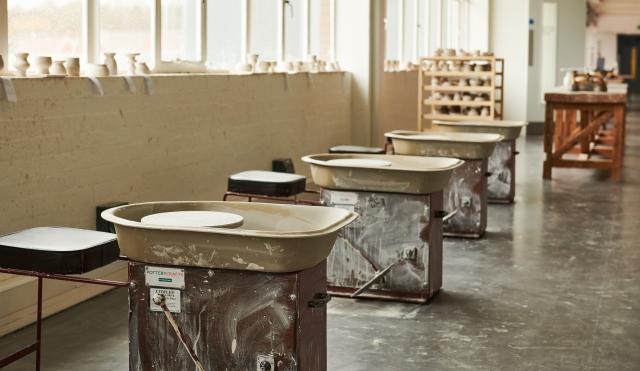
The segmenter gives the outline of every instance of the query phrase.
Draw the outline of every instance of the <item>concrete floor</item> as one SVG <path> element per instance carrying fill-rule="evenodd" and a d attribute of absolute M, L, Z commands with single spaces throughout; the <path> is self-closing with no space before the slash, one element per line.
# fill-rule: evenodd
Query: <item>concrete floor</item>
<path fill-rule="evenodd" d="M 400 303 L 335 299 L 329 304 L 329 369 L 349 371 L 366 370 L 538 370 L 640 371 L 640 186 L 640 112 L 630 112 L 628 118 L 626 163 L 623 184 L 616 184 L 606 179 L 606 173 L 590 170 L 554 170 L 554 180 L 542 182 L 542 137 L 531 137 L 519 142 L 517 203 L 513 206 L 492 205 L 489 211 L 489 226 L 486 238 L 478 241 L 448 239 L 445 243 L 444 290 L 428 305 L 420 306 Z M 52 317 L 45 322 L 44 370 L 110 371 L 127 369 L 127 300 L 125 290 L 111 292 Z M 0 339 L 0 353 L 5 354 L 28 342 L 34 334 L 34 328 L 28 328 Z M 34 360 L 30 357 L 4 369 L 8 371 L 31 370 Z"/>

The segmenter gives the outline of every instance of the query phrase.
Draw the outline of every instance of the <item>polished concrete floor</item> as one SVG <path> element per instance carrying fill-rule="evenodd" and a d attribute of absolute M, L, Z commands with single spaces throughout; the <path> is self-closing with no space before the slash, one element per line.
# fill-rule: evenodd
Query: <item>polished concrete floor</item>
<path fill-rule="evenodd" d="M 627 151 L 623 183 L 617 185 L 606 178 L 607 173 L 591 170 L 554 170 L 553 181 L 542 181 L 542 137 L 531 137 L 519 142 L 517 203 L 512 206 L 491 205 L 488 232 L 483 240 L 445 240 L 444 290 L 428 305 L 334 299 L 329 306 L 329 369 L 345 371 L 368 370 L 495 370 L 543 371 L 547 370 L 640 371 L 640 112 L 630 112 L 628 116 Z M 52 317 L 45 322 L 44 370 L 87 371 L 127 370 L 127 300 L 125 291 L 114 291 Z M 27 342 L 34 334 L 33 328 L 28 328 L 0 339 L 0 352 L 6 353 Z M 33 357 L 6 367 L 7 371 L 32 370 Z"/>

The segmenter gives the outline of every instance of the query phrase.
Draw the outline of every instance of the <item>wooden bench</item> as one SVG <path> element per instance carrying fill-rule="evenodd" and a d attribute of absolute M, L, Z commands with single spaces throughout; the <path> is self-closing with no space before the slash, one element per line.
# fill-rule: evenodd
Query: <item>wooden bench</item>
<path fill-rule="evenodd" d="M 625 115 L 627 96 L 622 93 L 584 92 L 556 91 L 545 94 L 546 107 L 544 141 L 544 149 L 546 156 L 543 167 L 543 179 L 551 179 L 552 167 L 577 168 L 589 168 L 610 169 L 613 181 L 620 181 L 624 154 Z M 575 155 L 572 159 L 562 158 L 567 154 Z"/>

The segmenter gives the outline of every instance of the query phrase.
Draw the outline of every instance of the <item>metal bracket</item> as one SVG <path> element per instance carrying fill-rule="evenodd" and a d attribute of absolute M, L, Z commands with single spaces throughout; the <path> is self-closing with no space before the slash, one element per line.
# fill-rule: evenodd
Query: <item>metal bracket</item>
<path fill-rule="evenodd" d="M 276 371 L 275 355 L 273 354 L 260 354 L 257 356 L 256 369 L 258 371 Z"/>
<path fill-rule="evenodd" d="M 308 306 L 312 308 L 317 308 L 325 306 L 331 299 L 332 298 L 330 294 L 326 293 L 318 293 L 314 295 L 314 297 L 308 302 Z"/>

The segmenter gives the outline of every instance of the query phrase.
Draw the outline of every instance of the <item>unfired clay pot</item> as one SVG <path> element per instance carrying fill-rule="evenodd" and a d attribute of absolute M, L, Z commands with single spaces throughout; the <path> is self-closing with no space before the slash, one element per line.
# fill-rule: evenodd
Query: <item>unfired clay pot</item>
<path fill-rule="evenodd" d="M 138 55 L 139 57 L 139 53 L 130 53 L 126 55 L 128 63 L 128 74 L 131 75 L 135 75 L 136 73 L 136 64 L 137 60 L 136 59 Z"/>
<path fill-rule="evenodd" d="M 66 76 L 67 74 L 66 68 L 64 66 L 64 61 L 60 60 L 56 61 L 53 61 L 53 63 L 50 69 L 50 74 L 56 76 Z"/>
<path fill-rule="evenodd" d="M 145 62 L 139 62 L 135 64 L 137 65 L 136 66 L 135 70 L 136 74 L 141 75 L 146 75 L 151 74 L 151 71 Z"/>
<path fill-rule="evenodd" d="M 36 72 L 41 75 L 49 75 L 49 70 L 52 64 L 52 60 L 51 57 L 47 56 L 37 56 L 39 57 L 35 57 L 34 66 L 36 68 Z"/>
<path fill-rule="evenodd" d="M 13 65 L 16 69 L 16 75 L 19 76 L 26 76 L 26 73 L 30 66 L 28 59 L 29 53 L 18 53 L 14 55 L 15 59 Z"/>
<path fill-rule="evenodd" d="M 87 74 L 88 76 L 99 77 L 104 77 L 109 76 L 109 71 L 106 65 L 104 64 L 90 64 L 88 65 Z"/>
<path fill-rule="evenodd" d="M 115 59 L 115 53 L 110 52 L 108 53 L 104 53 L 105 57 L 104 63 L 107 67 L 109 71 L 109 74 L 115 76 L 118 72 L 117 63 Z"/>
<path fill-rule="evenodd" d="M 71 58 L 67 58 L 64 63 L 64 66 L 67 72 L 67 76 L 75 77 L 79 76 L 80 72 L 80 67 L 79 58 L 77 57 L 73 57 Z"/>

